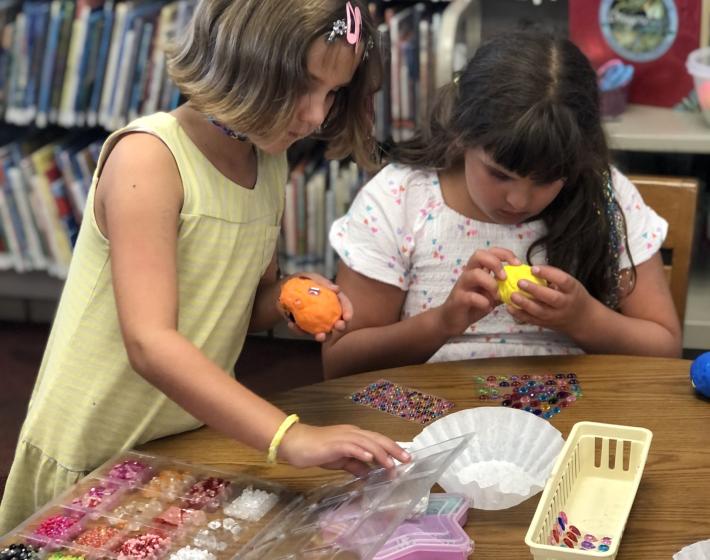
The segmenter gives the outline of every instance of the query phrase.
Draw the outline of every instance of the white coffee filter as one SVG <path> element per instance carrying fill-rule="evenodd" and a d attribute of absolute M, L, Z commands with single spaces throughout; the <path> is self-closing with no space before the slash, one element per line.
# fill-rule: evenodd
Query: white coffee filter
<path fill-rule="evenodd" d="M 464 434 L 475 433 L 470 443 L 442 475 L 438 482 L 446 492 L 463 494 L 470 499 L 471 507 L 478 509 L 491 510 L 505 509 L 516 505 L 543 489 L 556 459 L 564 444 L 561 433 L 547 421 L 528 412 L 504 407 L 481 407 L 460 411 L 446 416 L 428 425 L 413 439 L 411 452 Z"/>
<path fill-rule="evenodd" d="M 673 560 L 710 560 L 710 539 L 708 540 L 700 541 L 685 547 L 678 552 L 673 556 Z"/>

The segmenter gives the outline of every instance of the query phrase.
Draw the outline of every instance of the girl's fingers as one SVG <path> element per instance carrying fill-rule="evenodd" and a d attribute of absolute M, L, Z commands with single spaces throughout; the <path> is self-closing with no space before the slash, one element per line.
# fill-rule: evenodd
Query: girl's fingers
<path fill-rule="evenodd" d="M 409 454 L 396 443 L 396 442 L 385 436 L 376 432 L 364 431 L 367 437 L 371 438 L 373 440 L 390 456 L 401 462 L 408 462 L 411 458 Z"/>
<path fill-rule="evenodd" d="M 342 311 L 342 316 L 344 321 L 347 322 L 351 320 L 353 315 L 353 308 L 352 304 L 350 300 L 344 293 L 339 291 L 337 294 L 341 305 Z"/>
<path fill-rule="evenodd" d="M 368 473 L 370 469 L 369 465 L 355 459 L 348 458 L 341 464 L 339 468 L 348 472 L 357 477 L 364 477 Z"/>
<path fill-rule="evenodd" d="M 341 457 L 349 457 L 365 463 L 371 463 L 374 458 L 374 453 L 373 453 L 361 445 L 361 443 L 350 440 L 341 442 L 338 447 Z"/>
<path fill-rule="evenodd" d="M 359 431 L 348 434 L 348 438 L 352 444 L 356 445 L 362 450 L 370 455 L 370 461 L 374 461 L 379 464 L 385 467 L 392 467 L 394 464 L 390 455 L 387 451 L 372 438 L 367 436 L 364 431 Z"/>
<path fill-rule="evenodd" d="M 550 284 L 555 286 L 560 292 L 569 292 L 573 287 L 576 280 L 571 275 L 564 271 L 555 267 L 543 265 L 537 266 L 538 265 L 532 267 L 533 274 L 539 278 L 546 280 Z"/>
<path fill-rule="evenodd" d="M 517 286 L 535 298 L 533 299 L 552 307 L 559 307 L 564 299 L 564 295 L 561 292 L 546 286 L 541 286 L 524 280 L 520 280 Z"/>
<path fill-rule="evenodd" d="M 339 287 L 328 279 L 318 273 L 310 272 L 299 273 L 299 276 L 303 276 L 309 278 L 317 283 L 334 291 L 337 293 L 339 291 Z"/>
<path fill-rule="evenodd" d="M 469 260 L 466 268 L 470 270 L 482 269 L 493 272 L 495 276 L 501 279 L 505 279 L 505 273 L 503 269 L 503 264 L 501 259 L 489 251 L 477 251 Z"/>
<path fill-rule="evenodd" d="M 522 264 L 521 262 L 513 252 L 509 250 L 504 248 L 495 247 L 488 250 L 495 255 L 501 260 L 506 262 L 512 265 L 518 265 Z"/>
<path fill-rule="evenodd" d="M 524 312 L 535 318 L 540 319 L 545 318 L 548 307 L 536 300 L 528 298 L 518 293 L 514 293 L 511 297 L 511 301 Z"/>
<path fill-rule="evenodd" d="M 535 318 L 521 309 L 517 308 L 513 306 L 506 306 L 507 310 L 517 323 L 522 324 L 535 324 Z"/>
<path fill-rule="evenodd" d="M 499 301 L 497 281 L 487 272 L 479 267 L 475 269 L 467 270 L 460 276 L 461 287 L 468 291 L 474 291 L 480 293 L 484 293 L 493 306 Z"/>

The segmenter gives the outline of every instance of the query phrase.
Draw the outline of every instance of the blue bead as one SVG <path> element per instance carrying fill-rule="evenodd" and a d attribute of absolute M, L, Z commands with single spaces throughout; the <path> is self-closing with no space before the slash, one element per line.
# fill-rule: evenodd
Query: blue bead
<path fill-rule="evenodd" d="M 609 546 L 605 544 L 600 544 L 598 547 L 598 551 L 603 552 L 607 551 L 609 550 Z"/>

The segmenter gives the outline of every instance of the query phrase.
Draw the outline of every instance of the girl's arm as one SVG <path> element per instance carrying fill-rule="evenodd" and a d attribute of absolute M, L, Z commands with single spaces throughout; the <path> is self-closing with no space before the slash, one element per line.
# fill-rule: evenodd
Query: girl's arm
<path fill-rule="evenodd" d="M 324 342 L 322 352 L 325 378 L 329 379 L 366 371 L 426 362 L 448 339 L 442 328 L 438 308 L 434 308 L 415 316 L 400 321 L 400 316 L 406 293 L 397 287 L 367 277 L 352 270 L 340 261 L 336 282 L 351 301 L 355 311 L 346 331 L 334 333 L 330 339 Z"/>
<path fill-rule="evenodd" d="M 557 289 L 526 283 L 518 284 L 533 296 L 532 300 L 516 294 L 512 299 L 521 309 L 509 308 L 510 313 L 519 320 L 564 332 L 569 336 L 587 353 L 601 353 L 677 357 L 681 356 L 682 340 L 681 328 L 664 272 L 660 254 L 656 253 L 649 259 L 636 267 L 636 284 L 632 292 L 621 301 L 620 312 L 614 311 L 592 297 L 576 279 L 561 270 L 547 266 L 534 267 L 533 272 L 539 277 L 555 285 Z"/>
<path fill-rule="evenodd" d="M 336 334 L 323 345 L 324 372 L 327 379 L 364 371 L 422 363 L 428 360 L 449 338 L 459 335 L 471 325 L 487 314 L 499 303 L 496 278 L 505 279 L 503 261 L 518 264 L 519 260 L 509 250 L 498 248 L 477 251 L 469 260 L 463 272 L 443 304 L 413 316 L 400 320 L 406 293 L 394 286 L 367 277 L 352 270 L 341 261 L 336 282 L 352 302 L 355 312 L 346 332 Z"/>
<path fill-rule="evenodd" d="M 270 263 L 260 281 L 256 294 L 249 326 L 249 332 L 258 332 L 271 329 L 278 323 L 284 319 L 283 315 L 280 313 L 276 304 L 279 296 L 281 281 L 279 283 L 277 254 L 275 250 Z"/>
<path fill-rule="evenodd" d="M 119 141 L 107 161 L 97 187 L 95 210 L 99 226 L 110 242 L 111 268 L 120 325 L 129 360 L 133 368 L 148 381 L 198 419 L 233 438 L 259 449 L 266 449 L 286 414 L 241 385 L 208 358 L 177 330 L 178 298 L 176 253 L 178 220 L 182 199 L 180 176 L 172 155 L 159 139 L 147 134 L 130 134 Z M 297 424 L 288 430 L 280 448 L 281 455 L 296 466 L 318 465 L 333 466 L 358 471 L 363 463 L 374 459 L 385 465 L 391 464 L 390 455 L 407 460 L 402 451 L 388 438 L 350 426 L 321 428 Z"/>

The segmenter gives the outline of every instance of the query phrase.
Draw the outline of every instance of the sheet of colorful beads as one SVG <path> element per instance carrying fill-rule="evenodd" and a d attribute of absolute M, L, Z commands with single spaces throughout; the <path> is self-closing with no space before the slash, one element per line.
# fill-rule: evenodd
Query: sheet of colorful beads
<path fill-rule="evenodd" d="M 387 380 L 381 379 L 352 394 L 348 398 L 358 404 L 379 410 L 386 413 L 423 424 L 426 424 L 444 415 L 454 406 L 454 402 L 402 386 Z"/>
<path fill-rule="evenodd" d="M 542 375 L 531 375 L 527 374 L 504 376 L 477 376 L 473 378 L 477 388 L 478 398 L 485 401 L 497 401 L 503 406 L 520 409 L 542 417 L 549 420 L 565 408 L 573 405 L 583 394 L 579 379 L 575 373 L 549 373 Z"/>
<path fill-rule="evenodd" d="M 197 465 L 183 464 L 152 456 L 128 452 L 99 468 L 0 541 L 0 560 L 230 560 L 296 499 L 295 495 L 272 483 L 250 477 L 219 472 Z"/>

